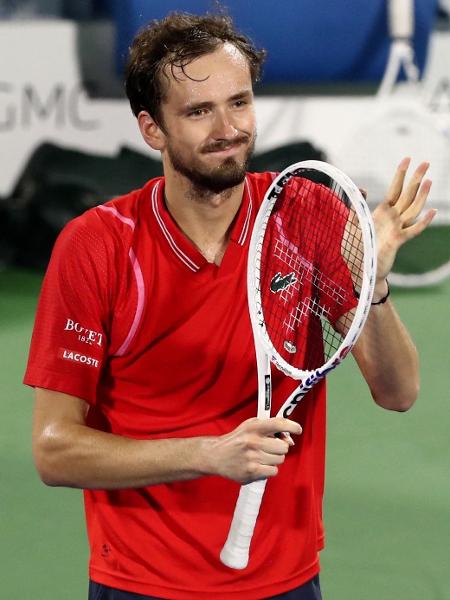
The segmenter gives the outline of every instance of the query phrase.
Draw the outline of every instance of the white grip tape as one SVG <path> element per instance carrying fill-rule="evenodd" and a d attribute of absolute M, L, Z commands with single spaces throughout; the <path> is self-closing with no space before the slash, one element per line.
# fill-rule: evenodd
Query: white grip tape
<path fill-rule="evenodd" d="M 249 550 L 254 530 L 267 480 L 260 480 L 245 485 L 241 487 L 229 532 L 228 537 L 220 555 L 221 562 L 232 569 L 243 569 L 247 566 L 249 558 Z"/>

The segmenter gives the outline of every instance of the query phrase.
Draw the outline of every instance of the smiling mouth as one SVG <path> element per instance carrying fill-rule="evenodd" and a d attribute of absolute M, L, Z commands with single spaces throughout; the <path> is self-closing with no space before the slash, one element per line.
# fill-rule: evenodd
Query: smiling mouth
<path fill-rule="evenodd" d="M 213 150 L 209 152 L 211 153 L 230 153 L 239 149 L 242 145 L 243 144 L 238 144 L 236 145 L 230 146 L 225 148 Z"/>
<path fill-rule="evenodd" d="M 206 154 L 214 156 L 229 156 L 233 155 L 237 153 L 242 149 L 243 145 L 243 143 L 238 143 L 240 144 L 232 144 L 234 145 L 209 150 Z"/>
<path fill-rule="evenodd" d="M 242 138 L 231 143 L 224 143 L 212 145 L 204 149 L 204 153 L 207 154 L 232 153 L 237 150 L 241 148 L 243 145 L 248 143 L 248 140 Z"/>

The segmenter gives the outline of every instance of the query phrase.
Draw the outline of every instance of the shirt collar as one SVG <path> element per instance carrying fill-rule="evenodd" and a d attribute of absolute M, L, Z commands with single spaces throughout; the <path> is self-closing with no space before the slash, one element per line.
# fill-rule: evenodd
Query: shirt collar
<path fill-rule="evenodd" d="M 168 211 L 164 198 L 164 178 L 159 178 L 150 190 L 151 196 L 151 206 L 158 226 L 170 250 L 186 267 L 194 272 L 198 272 L 203 267 L 210 264 L 180 229 Z M 231 228 L 230 243 L 234 243 L 242 247 L 246 244 L 249 234 L 254 208 L 251 187 L 247 176 L 245 181 L 242 201 Z"/>

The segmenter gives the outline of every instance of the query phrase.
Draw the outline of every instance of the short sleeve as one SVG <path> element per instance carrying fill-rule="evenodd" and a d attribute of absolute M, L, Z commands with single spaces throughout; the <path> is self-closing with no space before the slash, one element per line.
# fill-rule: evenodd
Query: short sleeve
<path fill-rule="evenodd" d="M 24 383 L 28 385 L 62 392 L 82 398 L 91 404 L 95 403 L 97 385 L 108 353 L 108 332 L 110 320 L 111 292 L 114 288 L 113 282 L 114 270 L 111 266 L 111 252 L 104 233 L 83 216 L 73 221 L 62 231 L 55 245 L 42 287 L 37 310 Z M 91 214 L 90 220 L 96 220 Z"/>

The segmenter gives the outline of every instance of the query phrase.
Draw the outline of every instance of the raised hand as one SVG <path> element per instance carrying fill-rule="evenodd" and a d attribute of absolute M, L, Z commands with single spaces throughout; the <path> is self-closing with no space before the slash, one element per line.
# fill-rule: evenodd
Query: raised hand
<path fill-rule="evenodd" d="M 429 166 L 427 162 L 421 163 L 416 169 L 410 179 L 406 182 L 406 175 L 411 162 L 410 158 L 404 158 L 398 166 L 384 200 L 373 212 L 373 217 L 376 229 L 378 254 L 377 275 L 377 282 L 385 281 L 392 267 L 399 249 L 405 242 L 420 235 L 430 224 L 437 211 L 433 209 L 428 210 L 421 219 L 417 219 L 425 205 L 429 194 L 432 182 L 424 178 Z"/>

